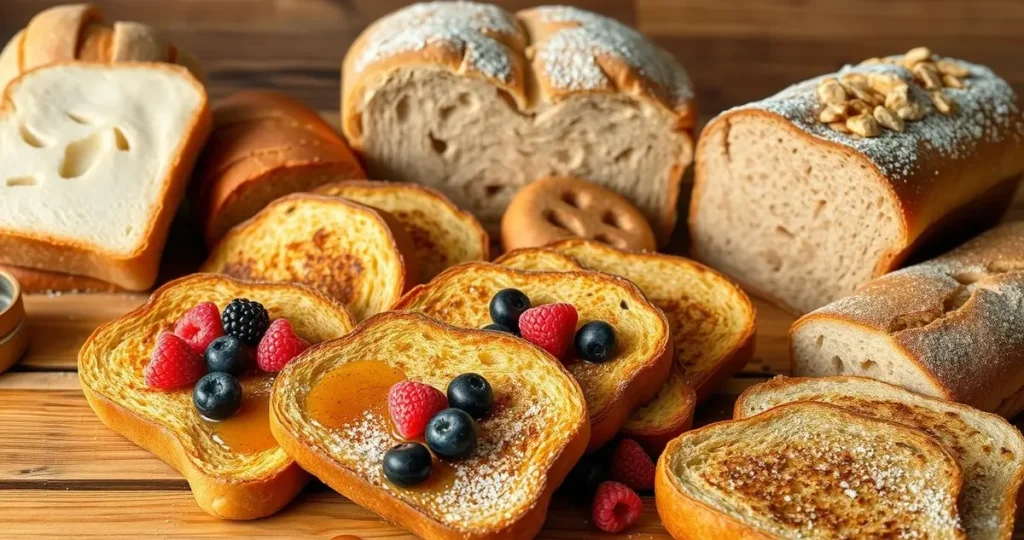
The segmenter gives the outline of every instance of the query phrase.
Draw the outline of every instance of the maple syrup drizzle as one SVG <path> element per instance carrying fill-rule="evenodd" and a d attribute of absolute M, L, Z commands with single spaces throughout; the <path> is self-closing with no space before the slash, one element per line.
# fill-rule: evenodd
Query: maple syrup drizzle
<path fill-rule="evenodd" d="M 274 380 L 274 376 L 257 376 L 243 381 L 243 398 L 240 410 L 234 416 L 222 421 L 205 420 L 212 428 L 211 436 L 216 443 L 227 450 L 243 454 L 260 452 L 278 446 L 271 433 L 269 422 L 269 408 L 270 390 Z"/>
<path fill-rule="evenodd" d="M 327 428 L 338 429 L 362 418 L 369 412 L 385 419 L 390 427 L 387 409 L 388 392 L 393 385 L 407 378 L 404 372 L 383 362 L 369 361 L 356 361 L 344 364 L 324 376 L 309 392 L 306 403 L 307 409 L 313 419 Z"/>

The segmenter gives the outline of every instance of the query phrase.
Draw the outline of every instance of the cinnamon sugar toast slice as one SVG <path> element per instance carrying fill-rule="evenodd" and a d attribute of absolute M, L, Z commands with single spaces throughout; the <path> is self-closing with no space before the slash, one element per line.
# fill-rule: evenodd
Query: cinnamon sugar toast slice
<path fill-rule="evenodd" d="M 855 413 L 905 425 L 929 434 L 955 458 L 964 474 L 964 486 L 959 507 L 967 537 L 973 540 L 1008 540 L 1012 537 L 1017 504 L 1017 495 L 1024 480 L 1024 438 L 1016 428 L 1000 416 L 959 404 L 921 395 L 880 381 L 856 377 L 797 378 L 779 377 L 747 389 L 740 397 L 735 406 L 735 418 L 749 417 L 785 403 L 810 401 L 838 406 Z"/>
<path fill-rule="evenodd" d="M 862 416 L 831 405 L 816 403 L 791 403 L 749 418 L 719 423 L 686 433 L 668 444 L 657 465 L 655 490 L 658 512 L 669 532 L 677 539 L 862 539 L 903 538 L 964 539 L 956 504 L 962 487 L 962 474 L 954 458 L 933 438 L 903 425 Z"/>
<path fill-rule="evenodd" d="M 546 352 L 512 335 L 451 327 L 418 314 L 388 312 L 370 318 L 345 337 L 309 349 L 282 372 L 274 386 L 271 403 L 272 432 L 280 443 L 305 469 L 354 502 L 425 539 L 531 539 L 543 525 L 551 495 L 583 453 L 588 440 L 589 426 L 583 390 L 558 361 Z M 470 455 L 460 460 L 434 459 L 429 478 L 417 486 L 401 487 L 389 482 L 381 471 L 385 451 L 403 441 L 393 434 L 387 414 L 387 394 L 391 384 L 408 378 L 444 390 L 451 380 L 462 373 L 478 373 L 489 381 L 495 396 L 494 408 L 479 421 L 479 443 Z"/>
<path fill-rule="evenodd" d="M 588 450 L 595 450 L 615 436 L 635 409 L 654 398 L 669 374 L 672 362 L 668 322 L 662 312 L 647 301 L 642 292 L 627 280 L 597 272 L 525 272 L 487 263 L 468 263 L 451 268 L 427 284 L 418 286 L 405 295 L 392 309 L 415 311 L 456 326 L 479 329 L 490 324 L 489 303 L 498 291 L 508 288 L 519 289 L 529 297 L 534 306 L 562 302 L 574 305 L 579 313 L 579 325 L 599 319 L 615 327 L 619 351 L 611 360 L 597 365 L 572 358 L 565 365 L 583 388 L 591 418 L 591 436 Z"/>

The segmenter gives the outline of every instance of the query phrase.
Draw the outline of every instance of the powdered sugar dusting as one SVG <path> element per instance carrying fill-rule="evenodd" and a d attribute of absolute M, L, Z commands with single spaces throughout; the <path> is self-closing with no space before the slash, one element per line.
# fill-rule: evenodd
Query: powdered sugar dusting
<path fill-rule="evenodd" d="M 492 36 L 506 35 L 513 36 L 519 32 L 516 21 L 505 11 L 495 5 L 458 1 L 454 2 L 434 2 L 415 4 L 400 10 L 382 19 L 377 23 L 366 41 L 367 45 L 355 61 L 354 68 L 356 73 L 360 73 L 371 64 L 402 53 L 421 50 L 428 46 L 448 47 L 463 54 L 467 65 L 492 78 L 508 83 L 512 76 L 512 61 L 509 50 Z"/>
<path fill-rule="evenodd" d="M 542 42 L 536 44 L 537 54 L 552 84 L 557 88 L 573 90 L 591 90 L 603 87 L 607 82 L 607 77 L 597 62 L 596 55 L 603 55 L 619 59 L 666 92 L 670 101 L 676 106 L 693 97 L 692 86 L 683 68 L 666 52 L 654 45 L 635 30 L 613 19 L 590 12 L 567 6 L 550 6 L 535 9 L 543 22 L 569 25 Z"/>

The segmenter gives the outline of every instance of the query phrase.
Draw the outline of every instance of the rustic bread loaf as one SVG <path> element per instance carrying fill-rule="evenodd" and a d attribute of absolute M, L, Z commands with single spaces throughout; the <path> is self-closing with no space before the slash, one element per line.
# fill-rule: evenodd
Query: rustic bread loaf
<path fill-rule="evenodd" d="M 696 256 L 792 311 L 805 313 L 854 292 L 860 285 L 897 267 L 914 250 L 929 242 L 952 245 L 995 223 L 1011 200 L 1024 166 L 1024 123 L 1018 98 L 1009 85 L 987 68 L 952 59 L 937 57 L 920 48 L 900 57 L 877 59 L 792 86 L 773 97 L 725 112 L 706 126 L 697 153 L 696 179 L 689 218 Z"/>
<path fill-rule="evenodd" d="M 1020 367 L 1024 346 L 1024 221 L 1002 225 L 938 258 L 894 272 L 868 283 L 857 293 L 826 306 L 798 320 L 790 330 L 794 374 L 810 376 L 857 375 L 892 383 L 916 392 L 963 403 L 1010 418 L 1024 409 L 1024 371 Z"/>
<path fill-rule="evenodd" d="M 232 227 L 252 217 L 271 201 L 289 193 L 307 191 L 329 182 L 365 178 L 363 170 L 342 138 L 314 111 L 295 100 L 280 93 L 265 91 L 243 91 L 213 104 L 214 127 L 209 144 L 198 165 L 190 195 L 194 208 L 200 219 L 208 245 L 212 246 Z"/>
<path fill-rule="evenodd" d="M 609 18 L 571 7 L 541 7 L 512 14 L 492 5 L 467 2 L 432 2 L 408 6 L 374 23 L 356 41 L 345 57 L 342 99 L 342 127 L 351 144 L 364 157 L 371 176 L 426 184 L 441 190 L 459 206 L 474 212 L 493 233 L 511 197 L 521 186 L 545 176 L 575 176 L 603 185 L 630 199 L 656 227 L 663 242 L 674 227 L 680 176 L 692 160 L 692 130 L 696 117 L 692 89 L 683 69 L 667 54 L 635 31 Z"/>

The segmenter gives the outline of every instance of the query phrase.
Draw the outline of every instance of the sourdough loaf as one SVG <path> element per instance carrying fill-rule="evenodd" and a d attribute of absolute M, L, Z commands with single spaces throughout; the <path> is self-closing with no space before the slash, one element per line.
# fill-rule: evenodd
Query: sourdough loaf
<path fill-rule="evenodd" d="M 312 110 L 295 100 L 280 93 L 265 91 L 243 91 L 213 104 L 214 127 L 209 146 L 204 152 L 196 173 L 190 196 L 203 228 L 208 245 L 212 246 L 232 227 L 252 217 L 274 199 L 293 192 L 307 191 L 326 183 L 365 177 L 363 170 L 342 138 Z"/>
<path fill-rule="evenodd" d="M 696 115 L 691 86 L 683 69 L 667 54 L 635 31 L 609 18 L 571 7 L 541 7 L 512 14 L 492 5 L 467 2 L 432 2 L 408 6 L 372 24 L 355 42 L 345 57 L 342 98 L 342 127 L 351 144 L 364 157 L 371 176 L 426 184 L 444 191 L 456 204 L 475 213 L 493 232 L 513 194 L 523 185 L 546 176 L 576 176 L 611 188 L 634 202 L 666 240 L 674 225 L 680 178 L 692 157 L 692 130 Z"/>
<path fill-rule="evenodd" d="M 805 313 L 855 291 L 860 285 L 897 267 L 912 251 L 931 241 L 952 245 L 995 223 L 1011 200 L 1024 166 L 1024 122 L 1016 93 L 988 68 L 934 55 L 925 49 L 916 49 L 905 55 L 845 67 L 838 73 L 799 83 L 767 99 L 725 112 L 706 126 L 698 148 L 696 178 L 690 212 L 693 249 L 698 257 L 794 312 Z"/>
<path fill-rule="evenodd" d="M 1024 370 L 1020 369 L 1024 344 L 1024 221 L 1002 225 L 938 258 L 888 274 L 867 284 L 857 293 L 826 306 L 798 320 L 790 330 L 794 373 L 809 376 L 856 375 L 882 380 L 924 394 L 963 403 L 1010 418 L 1024 409 Z"/>

